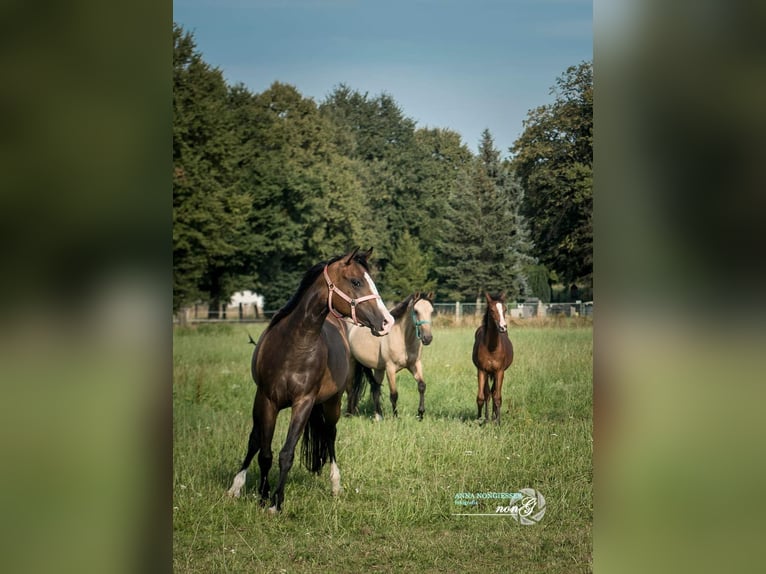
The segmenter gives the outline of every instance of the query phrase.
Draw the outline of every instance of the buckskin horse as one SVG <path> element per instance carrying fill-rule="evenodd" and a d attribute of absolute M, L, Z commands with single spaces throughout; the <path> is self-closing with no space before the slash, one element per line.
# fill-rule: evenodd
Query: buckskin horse
<path fill-rule="evenodd" d="M 271 446 L 278 412 L 288 407 L 293 407 L 285 443 L 279 454 L 279 478 L 271 499 L 270 513 L 280 512 L 283 503 L 286 478 L 293 463 L 295 446 L 303 433 L 302 452 L 304 463 L 309 470 L 319 474 L 326 462 L 330 462 L 331 494 L 336 495 L 341 492 L 340 474 L 335 455 L 336 424 L 340 416 L 342 395 L 351 377 L 350 354 L 345 328 L 340 319 L 347 318 L 370 329 L 377 336 L 387 335 L 395 321 L 383 304 L 369 272 L 368 259 L 373 249 L 359 254 L 358 248 L 347 254 L 316 265 L 305 274 L 296 292 L 284 307 L 279 310 L 259 339 L 253 353 L 251 372 L 257 388 L 252 411 L 253 427 L 249 437 L 247 454 L 227 494 L 237 498 L 246 482 L 247 469 L 257 453 L 260 473 L 259 493 L 261 506 L 265 506 L 270 494 L 268 476 L 272 463 Z"/>
<path fill-rule="evenodd" d="M 478 413 L 477 417 L 480 421 L 484 407 L 484 423 L 488 421 L 488 410 L 490 395 L 493 403 L 493 421 L 499 425 L 502 400 L 502 387 L 505 370 L 513 363 L 513 347 L 507 333 L 507 325 L 505 319 L 506 306 L 504 292 L 493 298 L 489 293 L 485 293 L 487 308 L 483 317 L 482 323 L 475 332 L 475 340 L 472 356 L 473 362 L 477 369 L 478 384 L 477 401 Z"/>
<path fill-rule="evenodd" d="M 389 335 L 384 338 L 374 338 L 368 330 L 354 326 L 348 327 L 348 336 L 352 355 L 355 361 L 354 383 L 348 390 L 347 415 L 355 414 L 364 388 L 364 377 L 370 380 L 376 420 L 381 420 L 380 390 L 384 373 L 388 380 L 391 402 L 394 416 L 397 416 L 397 407 L 398 393 L 396 383 L 396 373 L 407 368 L 417 381 L 420 398 L 418 413 L 418 419 L 422 419 L 425 410 L 424 399 L 426 384 L 424 380 L 421 360 L 422 346 L 432 343 L 431 320 L 434 308 L 432 303 L 433 293 L 423 296 L 419 292 L 409 296 L 389 311 L 394 318 L 394 324 Z"/>

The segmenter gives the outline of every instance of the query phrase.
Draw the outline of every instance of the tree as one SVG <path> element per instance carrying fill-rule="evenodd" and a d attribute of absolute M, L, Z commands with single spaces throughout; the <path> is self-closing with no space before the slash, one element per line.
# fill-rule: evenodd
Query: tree
<path fill-rule="evenodd" d="M 417 143 L 415 139 L 415 122 L 404 114 L 392 96 L 384 93 L 373 98 L 352 90 L 344 85 L 340 85 L 326 99 L 319 108 L 344 133 L 350 135 L 352 139 L 344 138 L 341 148 L 350 159 L 361 163 L 363 168 L 360 172 L 363 187 L 367 193 L 372 214 L 371 229 L 379 242 L 376 246 L 376 259 L 384 269 L 388 263 L 395 244 L 405 231 L 416 237 L 420 233 L 412 227 L 417 220 L 413 217 L 420 202 L 420 189 L 417 185 L 415 170 L 417 163 Z"/>
<path fill-rule="evenodd" d="M 233 262 L 237 258 L 249 211 L 249 197 L 237 187 L 236 140 L 233 136 L 232 118 L 227 107 L 227 87 L 220 71 L 207 65 L 198 52 L 191 35 L 174 24 L 173 115 L 173 306 L 175 311 L 201 297 L 210 299 L 213 307 L 226 294 L 228 282 L 233 280 L 231 270 Z"/>
<path fill-rule="evenodd" d="M 432 262 L 430 255 L 422 250 L 419 240 L 405 231 L 400 238 L 393 251 L 385 276 L 384 287 L 382 294 L 385 299 L 402 300 L 409 294 L 419 291 L 427 292 L 433 290 L 436 284 L 435 280 L 429 278 Z"/>
<path fill-rule="evenodd" d="M 478 156 L 474 161 L 470 173 L 458 175 L 458 184 L 450 198 L 447 216 L 444 220 L 445 231 L 440 246 L 442 264 L 439 272 L 444 279 L 451 298 L 479 298 L 485 290 L 496 292 L 505 291 L 511 299 L 527 292 L 525 268 L 535 261 L 528 253 L 531 248 L 524 219 L 520 212 L 523 190 L 513 175 L 507 162 L 501 161 L 489 130 L 484 130 Z"/>
<path fill-rule="evenodd" d="M 550 302 L 552 298 L 552 292 L 550 284 L 550 275 L 547 269 L 544 265 L 533 265 L 527 268 L 527 277 L 529 292 L 532 296 L 539 298 L 543 302 Z"/>
<path fill-rule="evenodd" d="M 535 246 L 534 254 L 550 269 L 566 282 L 592 283 L 593 262 L 592 229 L 593 95 L 593 71 L 591 62 L 583 62 L 579 65 L 569 67 L 550 92 L 555 96 L 555 102 L 532 109 L 524 123 L 524 131 L 511 149 L 513 155 L 512 164 L 526 194 L 522 211 L 530 223 L 531 236 Z"/>
<path fill-rule="evenodd" d="M 252 197 L 252 207 L 248 223 L 249 231 L 247 263 L 256 273 L 252 287 L 263 294 L 268 308 L 278 308 L 291 296 L 306 269 L 318 261 L 346 251 L 353 245 L 369 245 L 374 239 L 374 234 L 369 233 L 368 224 L 374 219 L 370 212 L 368 197 L 363 193 L 356 162 L 338 153 L 336 127 L 320 113 L 314 101 L 301 95 L 294 86 L 275 81 L 265 92 L 247 97 L 240 88 L 235 95 L 241 148 L 246 149 L 243 182 Z"/>
<path fill-rule="evenodd" d="M 422 250 L 433 259 L 433 277 L 439 284 L 443 284 L 445 278 L 440 275 L 439 270 L 446 262 L 442 260 L 442 256 L 449 256 L 439 250 L 439 241 L 443 233 L 449 198 L 456 193 L 460 174 L 468 174 L 472 168 L 474 157 L 468 147 L 463 143 L 459 134 L 451 130 L 436 128 L 424 128 L 416 130 L 417 156 L 414 165 L 415 186 L 418 190 L 417 204 L 413 205 L 407 214 L 408 228 L 411 235 L 418 238 Z"/>

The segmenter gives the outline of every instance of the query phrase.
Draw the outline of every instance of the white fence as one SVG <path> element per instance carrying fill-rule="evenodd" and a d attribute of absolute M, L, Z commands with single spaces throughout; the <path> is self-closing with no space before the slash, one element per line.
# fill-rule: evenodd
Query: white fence
<path fill-rule="evenodd" d="M 511 303 L 507 305 L 510 317 L 522 319 L 536 317 L 593 317 L 593 301 L 577 301 L 572 303 L 549 303 L 537 302 Z M 458 322 L 465 318 L 475 316 L 481 316 L 487 307 L 483 304 L 454 302 L 455 303 L 433 303 L 438 315 L 451 317 Z"/>
<path fill-rule="evenodd" d="M 207 304 L 199 304 L 186 308 L 174 317 L 174 323 L 251 322 L 263 322 L 269 320 L 277 310 L 263 310 L 254 304 L 241 303 L 219 308 L 218 318 L 210 318 Z M 540 302 L 508 303 L 509 316 L 514 319 L 571 317 L 593 317 L 593 301 L 577 301 L 569 303 L 546 303 Z M 434 306 L 436 315 L 440 322 L 452 322 L 457 324 L 476 321 L 484 313 L 486 306 L 482 304 L 458 302 L 435 302 Z"/>

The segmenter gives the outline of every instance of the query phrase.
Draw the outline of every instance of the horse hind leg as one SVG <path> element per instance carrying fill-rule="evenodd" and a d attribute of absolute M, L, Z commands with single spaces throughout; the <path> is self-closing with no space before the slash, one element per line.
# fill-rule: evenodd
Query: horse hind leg
<path fill-rule="evenodd" d="M 332 496 L 338 496 L 342 491 L 340 472 L 336 459 L 335 446 L 337 431 L 337 423 L 340 417 L 340 396 L 339 394 L 337 400 L 331 399 L 323 404 L 324 418 L 324 437 L 327 447 L 327 453 L 331 464 L 330 479 Z"/>
<path fill-rule="evenodd" d="M 365 372 L 369 379 L 375 412 L 374 418 L 377 422 L 383 419 L 382 409 L 380 400 L 381 396 L 382 381 L 386 371 L 379 370 L 373 371 L 368 368 Z"/>
<path fill-rule="evenodd" d="M 347 404 L 345 416 L 350 417 L 359 413 L 358 405 L 363 395 L 366 382 L 366 374 L 364 370 L 364 366 L 355 360 L 353 362 L 353 374 L 352 379 L 346 388 Z"/>
<path fill-rule="evenodd" d="M 313 407 L 308 423 L 304 430 L 302 446 L 302 457 L 305 465 L 309 471 L 320 474 L 322 468 L 329 459 L 331 464 L 330 477 L 332 495 L 337 495 L 341 492 L 340 473 L 335 456 L 335 443 L 337 431 L 337 423 L 340 417 L 340 411 L 342 394 L 338 394 L 324 403 Z"/>

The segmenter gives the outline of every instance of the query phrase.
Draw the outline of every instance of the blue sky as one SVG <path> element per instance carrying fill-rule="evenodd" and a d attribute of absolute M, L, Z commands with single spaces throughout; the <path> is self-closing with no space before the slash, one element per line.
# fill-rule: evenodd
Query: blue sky
<path fill-rule="evenodd" d="M 489 128 L 503 157 L 523 129 L 522 122 L 530 109 L 552 101 L 550 89 L 567 67 L 592 58 L 592 4 L 590 0 L 174 0 L 174 21 L 193 34 L 205 61 L 221 70 L 229 84 L 242 82 L 253 92 L 262 92 L 276 80 L 295 86 L 302 95 L 321 102 L 339 83 L 374 97 L 385 91 L 395 99 L 406 116 L 416 121 L 418 127 L 448 128 L 460 133 L 465 143 L 475 151 L 483 129 Z"/>

